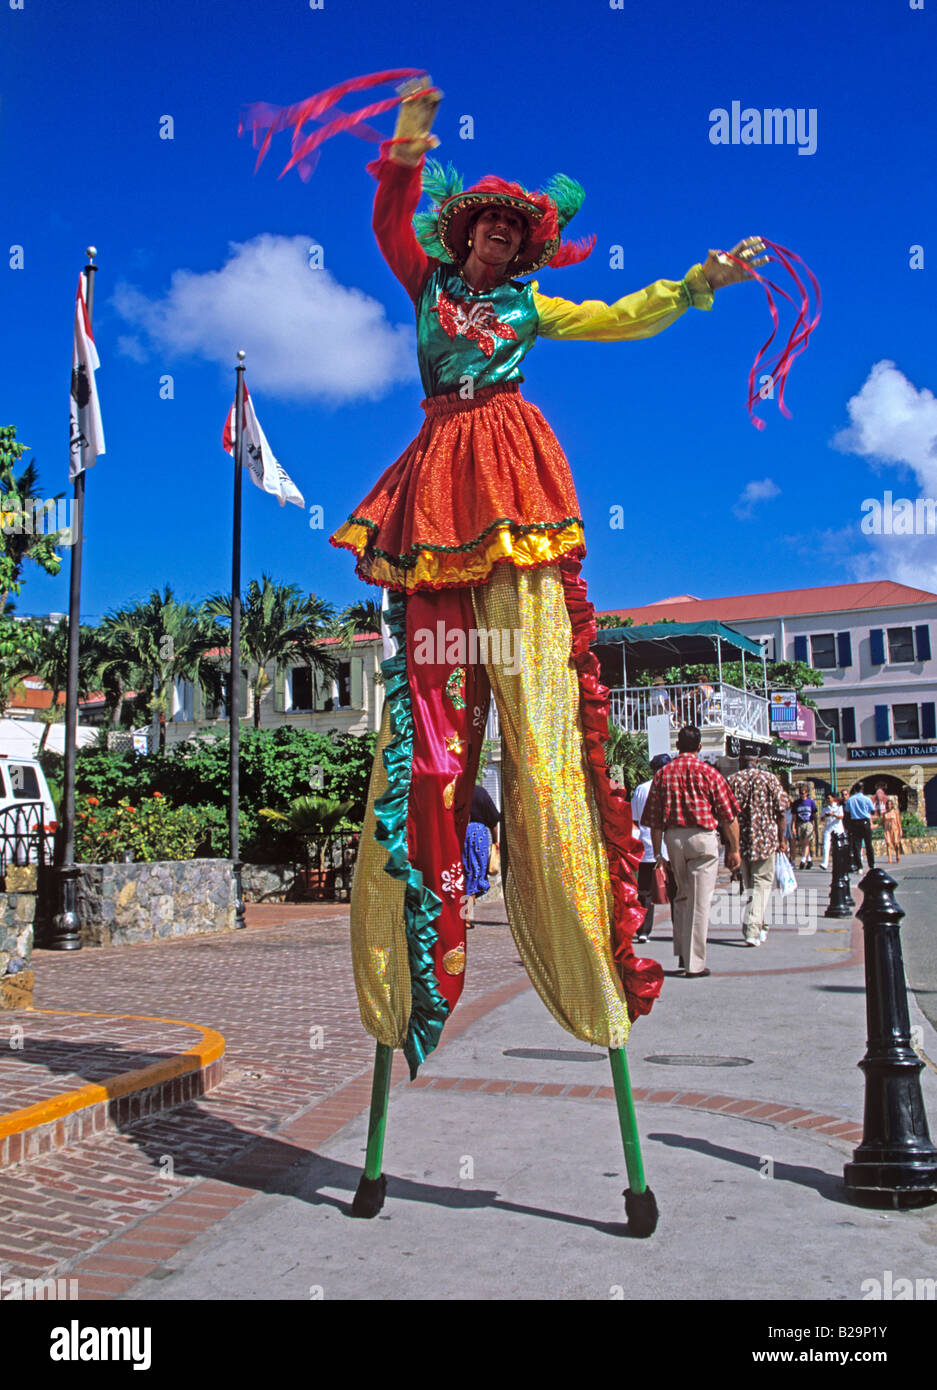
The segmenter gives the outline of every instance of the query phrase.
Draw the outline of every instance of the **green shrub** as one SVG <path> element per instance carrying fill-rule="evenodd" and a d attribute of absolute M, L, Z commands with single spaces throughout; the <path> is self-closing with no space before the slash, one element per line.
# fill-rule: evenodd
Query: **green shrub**
<path fill-rule="evenodd" d="M 134 803 L 125 797 L 111 806 L 92 796 L 76 799 L 75 857 L 78 862 L 93 863 L 111 862 L 122 859 L 125 852 L 130 851 L 137 862 L 191 859 L 197 846 L 205 839 L 205 815 L 196 807 L 172 807 L 159 792 Z"/>
<path fill-rule="evenodd" d="M 262 807 L 286 812 L 293 801 L 311 792 L 332 800 L 352 803 L 342 828 L 360 829 L 363 818 L 377 735 L 327 734 L 285 726 L 272 730 L 241 730 L 239 773 L 240 791 L 239 821 L 241 858 L 249 862 L 274 862 L 304 855 L 303 845 L 278 833 L 258 815 Z M 207 837 L 215 856 L 228 856 L 229 748 L 227 737 L 200 735 L 174 747 L 164 755 L 113 752 L 96 748 L 80 750 L 76 758 L 76 792 L 96 799 L 101 807 L 116 807 L 123 799 L 135 806 L 153 799 L 156 792 L 169 808 L 193 811 L 200 819 L 201 832 L 195 843 Z M 108 834 L 108 840 L 116 843 L 119 836 Z M 108 832 L 119 827 L 108 824 Z"/>

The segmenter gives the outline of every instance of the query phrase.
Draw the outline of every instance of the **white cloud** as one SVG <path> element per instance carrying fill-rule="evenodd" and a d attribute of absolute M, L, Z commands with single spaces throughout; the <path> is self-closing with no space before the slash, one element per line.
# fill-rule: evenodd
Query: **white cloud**
<path fill-rule="evenodd" d="M 246 243 L 230 243 L 227 263 L 219 270 L 200 273 L 177 269 L 164 296 L 151 299 L 129 284 L 118 285 L 113 304 L 136 334 L 121 340 L 123 353 L 140 361 L 144 336 L 151 351 L 171 356 L 196 356 L 229 368 L 234 366 L 236 350 L 245 349 L 250 386 L 285 400 L 317 400 L 334 403 L 381 396 L 397 382 L 413 380 L 416 374 L 413 327 L 389 324 L 382 304 L 357 288 L 341 285 L 326 268 L 310 269 L 308 254 L 312 241 L 309 237 L 262 234 Z"/>
<path fill-rule="evenodd" d="M 878 463 L 904 464 L 914 470 L 919 484 L 932 493 L 937 489 L 937 399 L 928 388 L 917 389 L 891 361 L 883 360 L 875 364 L 858 394 L 849 400 L 847 408 L 852 425 L 834 435 L 833 446 L 843 452 L 854 453 Z"/>
<path fill-rule="evenodd" d="M 937 399 L 930 389 L 916 387 L 890 360 L 877 361 L 858 394 L 849 400 L 847 407 L 851 425 L 835 434 L 831 444 L 839 450 L 868 459 L 877 472 L 887 463 L 914 474 L 914 484 L 906 488 L 884 488 L 877 501 L 882 502 L 886 490 L 913 500 L 919 497 L 937 497 Z M 863 549 L 849 558 L 848 565 L 856 579 L 888 578 L 913 587 L 937 591 L 937 562 L 933 535 L 860 535 L 861 516 L 856 519 L 856 536 L 861 538 Z"/>
<path fill-rule="evenodd" d="M 143 363 L 149 360 L 149 354 L 140 339 L 132 335 L 119 335 L 117 341 L 117 349 L 119 353 L 139 363 Z"/>
<path fill-rule="evenodd" d="M 772 499 L 780 494 L 781 490 L 769 477 L 759 481 L 755 480 L 750 481 L 743 490 L 733 508 L 734 515 L 741 520 L 750 519 L 756 505 L 760 502 Z"/>

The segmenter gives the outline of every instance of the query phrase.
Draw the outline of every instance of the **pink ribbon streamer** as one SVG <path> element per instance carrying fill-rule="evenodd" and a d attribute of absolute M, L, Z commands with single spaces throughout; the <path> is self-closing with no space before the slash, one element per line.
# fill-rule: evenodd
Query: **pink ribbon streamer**
<path fill-rule="evenodd" d="M 754 382 L 760 366 L 778 388 L 778 408 L 787 419 L 793 416 L 785 402 L 784 395 L 789 373 L 795 359 L 804 351 L 821 315 L 821 294 L 818 280 L 803 260 L 794 252 L 765 238 L 761 238 L 792 278 L 801 301 L 794 325 L 783 348 L 768 361 L 763 361 L 778 332 L 780 320 L 772 290 L 793 305 L 797 302 L 787 291 L 760 274 L 745 261 L 728 252 L 721 253 L 729 260 L 745 269 L 765 290 L 773 325 L 771 334 L 759 350 L 749 371 L 747 408 L 753 425 L 762 431 L 766 423 L 754 413 L 756 399 L 763 399 Z M 816 306 L 809 323 L 810 296 L 793 262 L 802 266 L 815 296 Z"/>
<path fill-rule="evenodd" d="M 366 139 L 380 141 L 381 135 L 363 124 L 370 117 L 391 109 L 404 99 L 400 95 L 365 106 L 351 113 L 332 113 L 332 118 L 320 129 L 304 136 L 303 127 L 309 120 L 319 120 L 350 92 L 364 90 L 392 81 L 426 75 L 423 69 L 395 69 L 348 79 L 299 103 L 282 108 L 266 103 L 255 103 L 243 108 L 237 133 L 242 136 L 248 128 L 252 131 L 253 148 L 257 148 L 260 131 L 265 131 L 255 166 L 256 173 L 268 151 L 274 136 L 281 131 L 292 127 L 292 156 L 279 178 L 295 166 L 304 180 L 309 179 L 318 159 L 318 147 L 326 140 L 345 130 Z"/>

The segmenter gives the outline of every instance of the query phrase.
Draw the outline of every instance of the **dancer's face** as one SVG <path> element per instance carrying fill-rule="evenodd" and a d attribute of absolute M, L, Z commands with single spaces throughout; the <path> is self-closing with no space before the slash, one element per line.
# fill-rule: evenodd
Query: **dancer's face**
<path fill-rule="evenodd" d="M 527 232 L 527 221 L 522 215 L 509 209 L 496 207 L 485 210 L 477 218 L 472 236 L 474 252 L 485 265 L 506 269 L 518 252 Z"/>

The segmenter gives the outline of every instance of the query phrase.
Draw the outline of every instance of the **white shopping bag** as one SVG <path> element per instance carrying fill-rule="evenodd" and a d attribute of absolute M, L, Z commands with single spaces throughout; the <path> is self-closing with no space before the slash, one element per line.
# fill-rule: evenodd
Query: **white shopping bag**
<path fill-rule="evenodd" d="M 776 855 L 774 885 L 783 897 L 797 889 L 797 883 L 793 868 L 787 855 L 779 851 Z"/>

